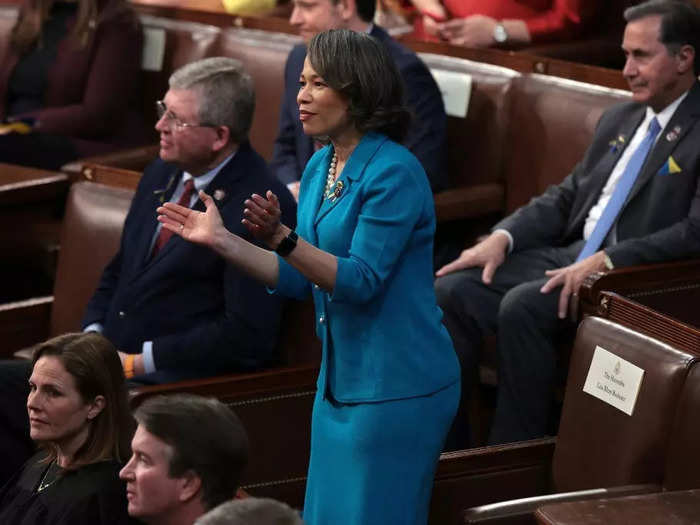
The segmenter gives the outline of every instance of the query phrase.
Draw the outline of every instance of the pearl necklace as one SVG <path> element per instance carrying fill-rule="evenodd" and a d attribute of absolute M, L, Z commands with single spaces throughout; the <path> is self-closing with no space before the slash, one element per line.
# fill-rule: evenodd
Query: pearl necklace
<path fill-rule="evenodd" d="M 334 153 L 329 166 L 326 183 L 323 195 L 326 199 L 330 199 L 334 196 L 334 192 L 332 189 L 335 183 L 337 163 L 337 154 Z"/>

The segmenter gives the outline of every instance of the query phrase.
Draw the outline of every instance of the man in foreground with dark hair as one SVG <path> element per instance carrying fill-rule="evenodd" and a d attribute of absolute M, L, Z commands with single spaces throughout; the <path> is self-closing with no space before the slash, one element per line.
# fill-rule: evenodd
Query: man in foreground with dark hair
<path fill-rule="evenodd" d="M 623 73 L 631 88 L 633 101 L 614 106 L 602 115 L 592 142 L 583 159 L 566 179 L 497 224 L 488 238 L 469 249 L 437 272 L 436 288 L 440 305 L 463 366 L 463 392 L 468 395 L 476 375 L 482 338 L 497 331 L 499 347 L 498 400 L 490 440 L 491 444 L 535 438 L 547 434 L 557 366 L 556 335 L 571 333 L 574 324 L 566 319 L 571 294 L 576 295 L 583 280 L 594 272 L 633 265 L 656 263 L 700 255 L 700 123 L 700 86 L 697 79 L 700 68 L 700 12 L 685 2 L 652 0 L 625 10 L 626 27 L 622 47 L 627 58 Z"/>
<path fill-rule="evenodd" d="M 448 186 L 448 175 L 446 169 L 446 117 L 442 99 L 438 87 L 426 66 L 413 52 L 392 39 L 384 29 L 372 24 L 376 5 L 375 0 L 294 0 L 294 8 L 289 22 L 299 30 L 306 43 L 316 34 L 329 29 L 349 29 L 359 32 L 367 32 L 383 44 L 395 62 L 404 81 L 406 102 L 415 117 L 403 144 L 420 160 L 428 176 L 433 193 Z M 301 176 L 316 147 L 314 139 L 303 132 L 296 98 L 299 90 L 299 80 L 306 55 L 306 45 L 298 45 L 290 52 L 285 69 L 285 90 L 280 113 L 279 130 L 270 167 L 280 180 L 286 184 L 297 200 Z M 370 78 L 366 82 L 376 81 Z"/>
<path fill-rule="evenodd" d="M 239 485 L 242 471 L 248 460 L 248 439 L 240 420 L 227 406 L 217 400 L 182 394 L 159 396 L 146 400 L 134 413 L 138 426 L 132 442 L 133 456 L 120 473 L 120 478 L 125 481 L 129 515 L 151 525 L 192 525 L 197 518 L 218 505 L 234 497 Z"/>

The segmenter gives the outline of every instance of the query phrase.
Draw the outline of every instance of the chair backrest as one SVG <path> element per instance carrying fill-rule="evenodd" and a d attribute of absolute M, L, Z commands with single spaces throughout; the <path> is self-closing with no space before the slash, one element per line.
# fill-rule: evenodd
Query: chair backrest
<path fill-rule="evenodd" d="M 699 358 L 694 354 L 682 351 L 625 327 L 600 318 L 588 317 L 580 324 L 571 358 L 566 391 L 552 469 L 554 487 L 557 492 L 642 483 L 661 483 L 663 479 L 665 455 L 678 401 L 688 372 Z M 644 370 L 643 376 L 633 412 L 629 415 L 583 390 L 594 352 L 598 346 Z"/>
<path fill-rule="evenodd" d="M 513 79 L 511 93 L 510 113 L 506 143 L 508 147 L 503 153 L 505 157 L 506 212 L 511 212 L 545 190 L 550 185 L 560 183 L 583 156 L 592 139 L 597 123 L 604 110 L 613 104 L 630 98 L 628 92 L 565 79 L 536 74 L 530 74 Z"/>
<path fill-rule="evenodd" d="M 213 56 L 220 29 L 214 26 L 199 23 L 145 15 L 141 15 L 140 19 L 144 34 L 144 55 L 142 63 L 143 101 L 143 113 L 145 126 L 150 132 L 154 143 L 157 135 L 153 129 L 156 121 L 155 101 L 163 98 L 168 88 L 168 79 L 175 70 L 186 64 L 209 56 Z"/>
<path fill-rule="evenodd" d="M 60 247 L 54 290 L 54 303 L 51 316 L 50 331 L 51 336 L 78 330 L 86 305 L 96 288 L 105 266 L 118 250 L 123 226 L 133 195 L 133 191 L 89 182 L 78 182 L 71 185 L 61 234 Z"/>
<path fill-rule="evenodd" d="M 675 425 L 669 429 L 671 434 L 668 450 L 664 482 L 664 488 L 668 490 L 682 490 L 694 488 L 700 488 L 700 454 L 698 454 L 698 447 L 700 440 L 700 365 L 696 364 L 690 371 L 686 380 L 681 398 L 677 408 Z"/>
<path fill-rule="evenodd" d="M 447 146 L 450 187 L 454 188 L 479 184 L 502 182 L 502 167 L 503 151 L 507 149 L 504 143 L 508 115 L 509 89 L 512 79 L 521 75 L 514 70 L 499 66 L 477 62 L 461 58 L 444 56 L 430 53 L 420 53 L 420 57 L 433 74 L 444 93 L 444 86 L 440 85 L 440 73 L 445 72 L 458 73 L 470 77 L 471 87 L 466 116 L 448 115 Z"/>
<path fill-rule="evenodd" d="M 298 36 L 254 29 L 230 28 L 222 31 L 217 48 L 217 54 L 235 58 L 241 61 L 255 83 L 256 105 L 255 113 L 250 133 L 250 141 L 255 150 L 267 160 L 271 159 L 275 140 L 277 136 L 280 107 L 284 92 L 284 70 L 288 54 L 295 44 L 302 43 Z"/>

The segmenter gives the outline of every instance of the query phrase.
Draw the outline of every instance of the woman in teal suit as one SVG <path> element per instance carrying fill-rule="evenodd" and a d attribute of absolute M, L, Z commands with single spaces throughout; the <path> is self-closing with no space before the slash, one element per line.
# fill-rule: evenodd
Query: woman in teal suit
<path fill-rule="evenodd" d="M 317 333 L 323 343 L 323 355 L 312 421 L 312 445 L 304 513 L 306 524 L 426 524 L 434 470 L 459 399 L 459 365 L 433 293 L 432 246 L 435 224 L 432 194 L 424 171 L 414 155 L 397 143 L 408 124 L 408 115 L 402 104 L 401 81 L 393 62 L 381 45 L 368 35 L 335 29 L 318 35 L 310 42 L 297 100 L 305 133 L 328 138 L 330 144 L 315 153 L 302 176 L 296 233 L 281 223 L 279 204 L 275 194 L 255 195 L 245 202 L 244 221 L 250 230 L 276 251 L 277 255 L 251 244 L 225 230 L 211 198 L 201 195 L 208 209 L 205 214 L 169 204 L 159 210 L 164 226 L 189 240 L 210 246 L 230 261 L 284 295 L 301 298 L 311 293 L 315 304 Z"/>

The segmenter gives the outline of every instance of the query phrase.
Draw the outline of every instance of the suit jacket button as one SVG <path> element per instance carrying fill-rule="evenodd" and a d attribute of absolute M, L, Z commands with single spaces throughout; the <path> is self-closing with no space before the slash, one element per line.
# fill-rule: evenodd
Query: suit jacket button
<path fill-rule="evenodd" d="M 123 311 L 119 311 L 118 313 L 118 317 L 123 319 L 124 318 L 126 317 L 126 313 Z"/>
<path fill-rule="evenodd" d="M 314 289 L 319 289 L 319 285 L 317 284 L 315 284 L 313 285 Z"/>
<path fill-rule="evenodd" d="M 324 316 L 320 316 L 319 318 L 319 322 L 320 324 L 324 324 L 325 322 L 325 318 Z"/>

